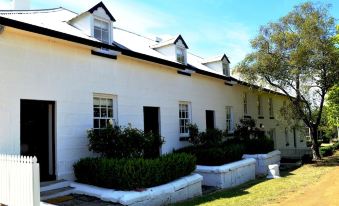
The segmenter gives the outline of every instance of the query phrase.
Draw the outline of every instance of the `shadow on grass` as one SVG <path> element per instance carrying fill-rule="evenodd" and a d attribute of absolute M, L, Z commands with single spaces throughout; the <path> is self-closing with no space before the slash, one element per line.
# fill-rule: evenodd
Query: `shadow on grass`
<path fill-rule="evenodd" d="M 207 195 L 192 199 L 187 201 L 171 205 L 174 206 L 190 206 L 202 204 L 204 203 L 213 201 L 219 199 L 236 197 L 248 194 L 249 194 L 249 192 L 245 191 L 253 186 L 263 182 L 267 180 L 266 178 L 259 178 L 261 179 L 256 179 L 235 187 L 229 189 L 219 190 L 211 193 Z"/>

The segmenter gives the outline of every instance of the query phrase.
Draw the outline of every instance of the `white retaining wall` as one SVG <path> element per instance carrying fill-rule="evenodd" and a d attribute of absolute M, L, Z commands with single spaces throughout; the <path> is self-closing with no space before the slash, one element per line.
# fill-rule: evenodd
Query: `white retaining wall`
<path fill-rule="evenodd" d="M 266 154 L 244 154 L 243 157 L 245 159 L 251 158 L 250 159 L 254 158 L 256 161 L 256 175 L 261 175 L 259 176 L 267 175 L 268 173 L 268 165 L 275 164 L 281 165 L 280 164 L 281 157 L 281 153 L 279 150 L 275 150 Z"/>
<path fill-rule="evenodd" d="M 71 183 L 71 187 L 75 188 L 73 193 L 86 195 L 93 196 L 99 198 L 104 201 L 112 202 L 130 206 L 155 206 L 166 205 L 174 203 L 198 196 L 202 195 L 202 176 L 196 174 L 192 174 L 192 175 L 184 177 L 169 183 L 162 185 L 146 189 L 146 190 L 141 192 L 133 191 L 119 191 L 92 186 L 78 183 Z"/>
<path fill-rule="evenodd" d="M 227 164 L 220 166 L 204 166 L 198 165 L 195 171 L 195 173 L 199 174 L 203 176 L 203 185 L 210 186 L 214 186 L 220 188 L 228 188 L 236 186 L 246 182 L 250 180 L 255 179 L 255 170 L 256 160 L 252 158 L 242 160 Z"/>

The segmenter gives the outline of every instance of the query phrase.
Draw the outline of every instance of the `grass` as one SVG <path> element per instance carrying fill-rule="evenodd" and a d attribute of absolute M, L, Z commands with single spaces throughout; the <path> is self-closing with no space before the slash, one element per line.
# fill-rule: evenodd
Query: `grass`
<path fill-rule="evenodd" d="M 338 151 L 332 156 L 324 159 L 312 165 L 305 165 L 293 171 L 287 172 L 281 172 L 282 178 L 269 180 L 265 179 L 257 179 L 231 189 L 223 190 L 219 191 L 184 202 L 173 205 L 175 206 L 189 206 L 193 205 L 214 206 L 260 206 L 275 203 L 285 199 L 296 192 L 302 192 L 306 185 L 310 185 L 317 181 L 322 176 L 332 170 L 334 166 L 339 166 L 339 153 Z"/>

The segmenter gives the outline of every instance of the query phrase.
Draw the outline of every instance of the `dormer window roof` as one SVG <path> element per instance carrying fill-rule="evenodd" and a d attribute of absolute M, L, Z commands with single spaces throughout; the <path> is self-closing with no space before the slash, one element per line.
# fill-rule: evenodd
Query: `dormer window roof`
<path fill-rule="evenodd" d="M 176 37 L 163 41 L 160 42 L 154 45 L 150 46 L 151 48 L 156 49 L 162 47 L 163 47 L 174 44 L 175 46 L 179 41 L 180 40 L 182 44 L 185 49 L 188 49 L 188 47 L 186 43 L 182 37 L 181 35 L 177 35 Z"/>
<path fill-rule="evenodd" d="M 208 58 L 204 59 L 201 63 L 203 64 L 214 63 L 212 62 L 227 61 L 229 64 L 230 62 L 227 56 L 225 55 L 227 54 L 223 54 L 223 55 L 210 58 Z"/>
<path fill-rule="evenodd" d="M 87 11 L 92 14 L 93 14 L 95 10 L 96 11 L 98 8 L 102 8 L 109 17 L 111 21 L 115 22 L 116 21 L 112 14 L 111 14 L 107 8 L 104 4 L 105 3 L 101 2 L 99 3 Z"/>

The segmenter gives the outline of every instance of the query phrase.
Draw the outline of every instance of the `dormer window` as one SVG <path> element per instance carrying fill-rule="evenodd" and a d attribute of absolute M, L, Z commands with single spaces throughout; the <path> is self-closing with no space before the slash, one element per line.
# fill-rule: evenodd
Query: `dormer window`
<path fill-rule="evenodd" d="M 225 76 L 230 76 L 230 73 L 229 64 L 228 64 L 224 62 L 222 63 L 223 73 Z"/>
<path fill-rule="evenodd" d="M 186 54 L 185 54 L 186 52 L 184 48 L 178 47 L 176 49 L 176 58 L 178 62 L 182 64 L 186 64 Z"/>
<path fill-rule="evenodd" d="M 94 37 L 103 43 L 108 44 L 109 44 L 110 40 L 110 23 L 107 21 L 100 20 L 96 18 L 94 20 Z"/>

